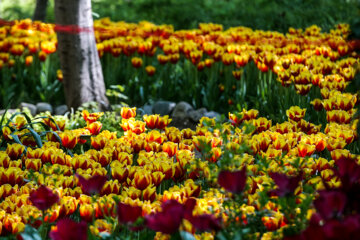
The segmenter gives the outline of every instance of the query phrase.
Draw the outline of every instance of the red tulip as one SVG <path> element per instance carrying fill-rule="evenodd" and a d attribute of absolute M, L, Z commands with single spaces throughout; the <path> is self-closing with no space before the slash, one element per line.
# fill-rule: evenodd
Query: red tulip
<path fill-rule="evenodd" d="M 119 202 L 117 212 L 119 222 L 124 224 L 133 223 L 140 217 L 142 216 L 142 208 L 138 206 L 133 206 Z"/>
<path fill-rule="evenodd" d="M 54 193 L 53 192 L 53 191 L 46 187 L 42 185 L 35 191 L 31 193 L 30 194 L 29 199 L 35 207 L 42 211 L 49 209 L 49 208 L 60 200 L 58 195 Z"/>
<path fill-rule="evenodd" d="M 279 188 L 272 191 L 271 192 L 280 197 L 287 196 L 285 195 L 293 194 L 295 190 L 298 186 L 302 178 L 301 174 L 297 176 L 293 177 L 287 176 L 286 174 L 278 173 L 271 173 L 270 175 L 273 180 L 278 187 Z"/>
<path fill-rule="evenodd" d="M 338 167 L 338 171 L 336 173 L 340 179 L 342 183 L 342 187 L 346 190 L 348 190 L 353 187 L 357 184 L 360 178 L 360 165 L 357 164 L 354 160 L 346 158 L 342 159 L 340 159 L 335 163 Z"/>
<path fill-rule="evenodd" d="M 162 212 L 154 213 L 156 214 L 146 215 L 145 220 L 147 227 L 155 231 L 164 233 L 165 234 L 171 234 L 177 231 L 180 225 L 184 215 L 185 211 L 185 209 L 183 205 L 179 203 L 175 200 L 168 200 L 162 204 Z"/>
<path fill-rule="evenodd" d="M 52 240 L 86 240 L 87 238 L 87 226 L 86 222 L 82 222 L 78 223 L 70 219 L 62 219 L 57 222 L 56 228 L 49 233 L 49 235 Z"/>
<path fill-rule="evenodd" d="M 246 184 L 246 177 L 247 179 L 246 172 L 246 167 L 245 167 L 241 170 L 232 172 L 227 170 L 221 171 L 218 177 L 218 182 L 221 187 L 230 192 L 237 194 L 241 193 L 244 189 Z"/>
<path fill-rule="evenodd" d="M 221 217 L 217 218 L 210 214 L 201 214 L 203 215 L 196 216 L 192 216 L 186 219 L 199 231 L 217 231 L 221 229 L 221 224 L 220 226 L 221 221 Z"/>
<path fill-rule="evenodd" d="M 319 198 L 314 201 L 314 205 L 317 211 L 323 219 L 328 219 L 336 217 L 341 215 L 345 207 L 347 200 L 347 198 L 345 194 L 339 191 L 332 190 L 334 191 L 320 191 L 320 195 Z"/>
<path fill-rule="evenodd" d="M 88 179 L 86 179 L 80 175 L 78 174 L 76 174 L 76 176 L 79 180 L 79 182 L 82 186 L 83 191 L 87 194 L 90 195 L 99 193 L 102 189 L 107 180 L 107 177 L 98 175 L 96 175 Z"/>

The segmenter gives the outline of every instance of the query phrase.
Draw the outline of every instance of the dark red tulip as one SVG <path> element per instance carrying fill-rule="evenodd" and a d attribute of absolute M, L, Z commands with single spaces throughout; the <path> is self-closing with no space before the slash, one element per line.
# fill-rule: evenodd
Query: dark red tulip
<path fill-rule="evenodd" d="M 270 175 L 273 180 L 278 187 L 278 188 L 270 192 L 280 197 L 283 197 L 287 195 L 293 194 L 295 190 L 298 186 L 302 178 L 301 174 L 297 176 L 293 176 L 291 177 L 281 173 L 271 173 Z"/>
<path fill-rule="evenodd" d="M 320 194 L 319 198 L 314 201 L 314 204 L 317 211 L 324 220 L 340 216 L 342 214 L 346 204 L 347 200 L 347 198 L 345 194 L 339 191 L 321 191 L 319 192 Z"/>
<path fill-rule="evenodd" d="M 86 179 L 77 173 L 76 176 L 79 180 L 80 185 L 81 183 L 82 189 L 86 194 L 90 195 L 99 193 L 102 189 L 107 180 L 107 177 L 105 176 L 96 175 L 91 177 L 92 178 Z"/>
<path fill-rule="evenodd" d="M 50 238 L 53 240 L 86 240 L 87 238 L 87 226 L 86 222 L 82 222 L 78 223 L 70 219 L 62 219 L 57 222 L 56 228 L 49 233 Z"/>
<path fill-rule="evenodd" d="M 310 225 L 306 230 L 302 232 L 300 240 L 324 240 L 326 239 L 325 234 L 322 227 L 318 225 Z"/>
<path fill-rule="evenodd" d="M 119 222 L 123 224 L 134 223 L 138 218 L 142 216 L 142 208 L 138 206 L 133 206 L 119 202 L 117 212 Z"/>
<path fill-rule="evenodd" d="M 35 191 L 31 193 L 30 194 L 29 199 L 35 207 L 42 211 L 49 209 L 50 207 L 59 201 L 59 196 L 50 189 L 43 185 L 42 185 Z"/>
<path fill-rule="evenodd" d="M 336 162 L 336 164 L 338 167 L 338 171 L 336 171 L 337 174 L 341 180 L 342 184 L 342 186 L 345 190 L 349 190 L 352 186 L 353 184 L 357 184 L 359 183 L 360 175 L 360 167 L 354 160 L 350 159 L 341 159 Z"/>
<path fill-rule="evenodd" d="M 155 231 L 164 233 L 165 234 L 170 234 L 175 233 L 178 229 L 180 225 L 184 215 L 185 209 L 183 205 L 179 203 L 175 200 L 168 200 L 162 204 L 162 212 L 154 213 L 156 214 L 147 215 L 145 218 L 146 226 L 151 229 Z"/>
<path fill-rule="evenodd" d="M 217 218 L 210 214 L 204 214 L 197 216 L 193 216 L 186 218 L 195 228 L 197 230 L 202 232 L 203 231 L 217 231 L 221 229 L 221 218 Z"/>
<path fill-rule="evenodd" d="M 196 199 L 194 198 L 188 198 L 184 204 L 185 213 L 184 214 L 184 218 L 188 219 L 189 218 L 192 216 L 193 209 L 195 208 L 196 204 Z"/>
<path fill-rule="evenodd" d="M 241 193 L 244 189 L 246 184 L 247 175 L 246 177 L 246 168 L 245 166 L 242 170 L 236 171 L 230 172 L 232 171 L 225 170 L 220 172 L 218 178 L 218 182 L 221 187 L 230 192 L 237 194 Z"/>

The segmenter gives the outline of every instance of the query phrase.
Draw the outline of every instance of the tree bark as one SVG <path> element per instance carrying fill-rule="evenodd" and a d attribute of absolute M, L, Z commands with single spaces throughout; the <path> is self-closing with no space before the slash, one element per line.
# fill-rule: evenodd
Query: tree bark
<path fill-rule="evenodd" d="M 48 0 L 37 0 L 36 2 L 36 6 L 34 12 L 33 19 L 34 21 L 38 20 L 39 21 L 43 21 L 44 23 L 46 16 L 46 11 L 48 3 Z"/>
<path fill-rule="evenodd" d="M 66 31 L 57 31 L 58 45 L 58 52 L 60 59 L 61 67 L 63 74 L 63 80 L 65 96 L 67 105 L 76 109 L 84 103 L 92 101 L 99 103 L 100 110 L 105 110 L 109 109 L 109 102 L 105 94 L 105 85 L 101 65 L 96 46 L 95 37 L 93 30 L 93 20 L 90 0 L 55 0 L 55 23 L 64 29 L 68 26 L 76 27 L 79 31 L 70 32 Z"/>

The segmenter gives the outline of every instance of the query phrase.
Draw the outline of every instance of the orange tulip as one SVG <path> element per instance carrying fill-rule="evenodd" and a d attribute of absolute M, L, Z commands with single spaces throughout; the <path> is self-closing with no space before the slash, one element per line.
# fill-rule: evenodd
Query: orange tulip
<path fill-rule="evenodd" d="M 153 76 L 155 74 L 156 68 L 150 65 L 148 66 L 147 67 L 146 65 L 145 70 L 148 75 L 149 76 Z"/>
<path fill-rule="evenodd" d="M 152 178 L 150 173 L 149 172 L 145 170 L 141 170 L 136 172 L 135 173 L 133 181 L 133 187 L 134 185 L 137 189 L 142 190 L 146 189 L 151 183 Z"/>
<path fill-rule="evenodd" d="M 19 159 L 25 149 L 25 147 L 23 145 L 16 143 L 12 144 L 8 144 L 6 150 L 6 152 L 11 159 L 14 160 Z"/>
<path fill-rule="evenodd" d="M 136 115 L 136 107 L 132 108 L 127 107 L 123 107 L 122 109 L 121 107 L 121 117 L 124 119 L 134 118 Z"/>
<path fill-rule="evenodd" d="M 104 113 L 102 112 L 89 113 L 87 110 L 83 110 L 82 113 L 82 115 L 84 119 L 87 123 L 88 125 L 92 123 L 97 121 Z"/>
<path fill-rule="evenodd" d="M 127 179 L 129 172 L 128 168 L 124 167 L 116 166 L 118 167 L 113 167 L 112 170 L 112 177 L 117 180 L 121 183 L 125 181 Z"/>
<path fill-rule="evenodd" d="M 76 145 L 78 142 L 78 137 L 71 131 L 66 131 L 59 134 L 60 139 L 61 137 L 62 145 L 66 148 L 73 149 Z"/>
<path fill-rule="evenodd" d="M 167 115 L 160 117 L 159 118 L 156 128 L 161 129 L 163 129 L 169 125 L 172 120 L 168 118 L 170 117 Z"/>
<path fill-rule="evenodd" d="M 100 132 L 102 127 L 102 123 L 101 123 L 97 121 L 93 122 L 89 124 L 88 125 L 86 128 L 87 129 L 90 131 L 91 135 L 98 135 Z"/>
<path fill-rule="evenodd" d="M 171 142 L 165 142 L 163 145 L 163 151 L 167 153 L 169 157 L 171 157 L 175 155 L 177 151 L 178 145 L 178 144 Z"/>
<path fill-rule="evenodd" d="M 151 129 L 153 129 L 157 128 L 159 119 L 160 116 L 157 114 L 153 115 L 144 115 L 143 118 L 145 122 L 147 127 Z"/>

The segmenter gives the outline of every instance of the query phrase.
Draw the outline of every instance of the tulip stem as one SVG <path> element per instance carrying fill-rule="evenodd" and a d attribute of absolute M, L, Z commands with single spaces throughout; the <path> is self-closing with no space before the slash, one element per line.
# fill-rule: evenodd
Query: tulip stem
<path fill-rule="evenodd" d="M 42 239 L 46 239 L 47 233 L 47 225 L 45 221 L 45 212 L 46 211 L 42 210 L 42 225 L 41 232 L 40 234 Z"/>

